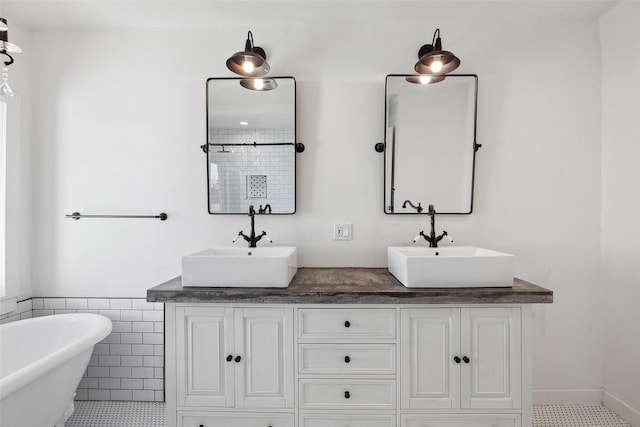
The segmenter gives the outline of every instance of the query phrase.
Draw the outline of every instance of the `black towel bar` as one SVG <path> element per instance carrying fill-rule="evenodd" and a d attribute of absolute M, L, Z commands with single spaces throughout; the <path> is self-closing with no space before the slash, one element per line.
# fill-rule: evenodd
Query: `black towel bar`
<path fill-rule="evenodd" d="M 159 219 L 163 221 L 167 219 L 168 217 L 166 213 L 161 213 L 158 215 L 84 215 L 77 212 L 72 212 L 74 213 L 65 215 L 66 218 L 71 218 L 75 220 L 78 220 L 82 218 L 148 218 Z"/>

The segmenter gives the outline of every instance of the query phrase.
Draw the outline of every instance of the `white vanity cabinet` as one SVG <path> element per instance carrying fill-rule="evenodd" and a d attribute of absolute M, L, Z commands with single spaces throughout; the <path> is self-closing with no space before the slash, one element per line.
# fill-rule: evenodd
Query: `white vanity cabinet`
<path fill-rule="evenodd" d="M 226 425 L 237 427 L 512 427 L 531 427 L 530 358 L 523 357 L 530 349 L 530 308 L 526 305 L 452 305 L 380 304 L 376 305 L 216 304 L 167 303 L 166 400 L 169 427 L 215 427 Z"/>
<path fill-rule="evenodd" d="M 167 304 L 167 339 L 175 341 L 174 345 L 168 344 L 166 386 L 167 410 L 175 412 L 175 417 L 168 417 L 169 426 L 175 425 L 187 427 L 218 426 L 220 419 L 233 419 L 234 426 L 267 427 L 293 427 L 294 389 L 294 372 L 293 307 L 238 307 L 201 304 Z M 275 410 L 289 409 L 292 414 L 271 414 L 272 422 L 264 423 L 266 418 L 250 413 L 255 410 Z M 210 412 L 232 410 L 216 415 Z"/>
<path fill-rule="evenodd" d="M 167 427 L 532 427 L 532 304 L 552 303 L 554 292 L 516 278 L 510 288 L 406 288 L 383 268 L 300 268 L 288 288 L 183 288 L 180 276 L 147 291 L 148 301 L 165 303 L 165 388 Z"/>

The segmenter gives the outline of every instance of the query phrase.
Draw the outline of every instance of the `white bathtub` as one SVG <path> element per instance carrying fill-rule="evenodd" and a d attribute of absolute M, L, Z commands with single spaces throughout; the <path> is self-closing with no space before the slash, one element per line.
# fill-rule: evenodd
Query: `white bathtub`
<path fill-rule="evenodd" d="M 62 426 L 73 410 L 73 399 L 76 389 L 87 366 L 95 344 L 102 340 L 111 332 L 112 324 L 108 318 L 95 314 L 63 314 L 33 318 L 0 325 L 0 427 L 47 427 Z"/>

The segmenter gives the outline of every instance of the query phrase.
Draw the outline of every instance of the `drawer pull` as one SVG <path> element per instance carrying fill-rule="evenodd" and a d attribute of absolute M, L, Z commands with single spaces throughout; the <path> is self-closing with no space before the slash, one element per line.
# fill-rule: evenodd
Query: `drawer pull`
<path fill-rule="evenodd" d="M 202 424 L 200 424 L 199 427 L 204 427 L 204 425 Z"/>
<path fill-rule="evenodd" d="M 237 355 L 239 356 L 236 356 L 234 360 L 235 360 L 236 363 L 239 363 L 241 360 L 241 356 Z"/>
<path fill-rule="evenodd" d="M 228 355 L 226 358 L 227 363 L 228 362 L 231 362 L 233 360 L 233 356 L 232 355 Z M 203 425 L 199 426 L 202 427 L 202 426 Z"/>
<path fill-rule="evenodd" d="M 460 364 L 461 362 L 461 358 L 457 356 L 456 356 L 453 358 L 456 364 Z"/>
<path fill-rule="evenodd" d="M 346 363 L 350 363 L 350 358 L 347 354 L 344 358 L 344 362 Z"/>
<path fill-rule="evenodd" d="M 351 325 L 349 321 L 348 320 L 344 322 L 344 326 L 347 328 L 349 328 Z"/>
<path fill-rule="evenodd" d="M 350 393 L 349 391 L 345 391 L 344 395 L 345 399 L 349 399 L 350 397 Z"/>
<path fill-rule="evenodd" d="M 465 356 L 464 355 L 463 360 L 467 365 L 470 361 L 470 360 L 467 356 Z"/>

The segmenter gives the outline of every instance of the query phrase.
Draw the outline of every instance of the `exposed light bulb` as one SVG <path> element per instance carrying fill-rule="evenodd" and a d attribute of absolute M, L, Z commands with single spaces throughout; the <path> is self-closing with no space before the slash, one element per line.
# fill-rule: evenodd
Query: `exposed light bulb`
<path fill-rule="evenodd" d="M 425 75 L 423 75 L 419 77 L 419 80 L 420 84 L 425 85 L 430 83 L 431 81 L 431 76 Z"/>
<path fill-rule="evenodd" d="M 439 72 L 442 70 L 443 66 L 442 61 L 441 63 L 440 59 L 437 59 L 432 62 L 430 66 L 431 71 L 435 73 Z"/>
<path fill-rule="evenodd" d="M 247 121 L 241 121 L 238 123 L 242 126 L 246 126 L 249 125 L 249 122 Z"/>
<path fill-rule="evenodd" d="M 8 83 L 8 71 L 7 67 L 2 67 L 1 71 L 0 90 L 0 97 L 4 98 L 5 99 L 12 97 L 14 94 Z"/>
<path fill-rule="evenodd" d="M 257 90 L 262 90 L 264 87 L 264 80 L 262 79 L 254 79 L 254 88 Z"/>
<path fill-rule="evenodd" d="M 247 73 L 251 73 L 253 72 L 255 67 L 254 66 L 253 62 L 247 60 L 247 61 L 244 62 L 242 66 L 243 70 Z"/>

